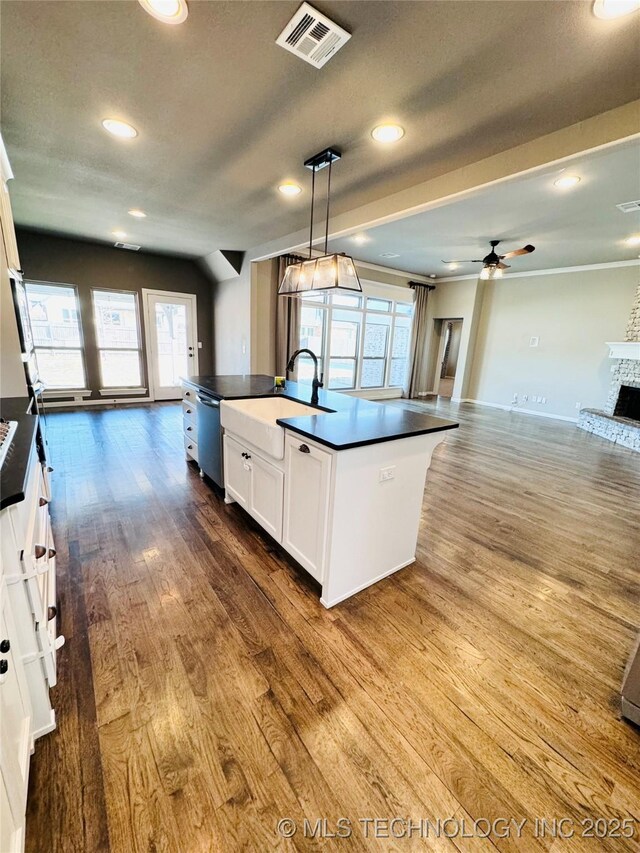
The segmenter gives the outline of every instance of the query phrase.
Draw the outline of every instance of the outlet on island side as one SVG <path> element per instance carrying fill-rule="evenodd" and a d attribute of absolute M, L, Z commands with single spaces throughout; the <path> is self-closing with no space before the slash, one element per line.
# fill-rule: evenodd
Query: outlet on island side
<path fill-rule="evenodd" d="M 396 466 L 388 466 L 390 467 L 381 468 L 379 472 L 379 483 L 385 482 L 391 480 L 395 478 L 395 474 Z"/>

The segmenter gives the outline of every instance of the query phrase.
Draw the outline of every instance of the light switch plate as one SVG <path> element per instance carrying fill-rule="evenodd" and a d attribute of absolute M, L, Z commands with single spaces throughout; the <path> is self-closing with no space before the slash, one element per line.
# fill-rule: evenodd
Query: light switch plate
<path fill-rule="evenodd" d="M 394 479 L 395 475 L 396 466 L 388 466 L 390 467 L 381 468 L 379 474 L 379 482 L 385 482 Z"/>

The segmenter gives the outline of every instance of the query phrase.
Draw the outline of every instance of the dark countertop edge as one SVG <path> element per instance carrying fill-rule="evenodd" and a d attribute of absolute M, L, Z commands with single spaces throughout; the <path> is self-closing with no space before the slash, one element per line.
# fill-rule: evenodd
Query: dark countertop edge
<path fill-rule="evenodd" d="M 286 419 L 279 419 L 275 422 L 284 428 L 304 436 L 314 442 L 331 448 L 337 451 L 352 449 L 365 446 L 393 441 L 455 429 L 459 427 L 459 423 L 447 423 L 443 426 L 411 431 L 404 431 L 401 433 L 345 443 L 337 445 L 314 434 L 299 427 L 288 424 Z"/>
<path fill-rule="evenodd" d="M 301 387 L 296 382 L 289 382 L 284 390 L 275 390 L 272 377 L 262 374 L 239 375 L 201 376 L 181 380 L 196 390 L 217 400 L 227 400 L 260 399 L 280 397 L 309 406 L 310 387 L 304 386 L 304 394 L 301 394 Z M 323 435 L 294 423 L 298 418 L 281 418 L 276 421 L 279 425 L 323 446 L 339 451 L 458 428 L 459 424 L 432 414 L 411 412 L 412 416 L 431 421 L 429 426 L 410 425 L 405 428 L 400 427 L 397 431 L 385 432 L 375 436 L 365 434 L 362 438 L 337 442 L 332 435 Z M 349 415 L 355 407 L 370 411 L 385 405 L 384 401 L 374 401 L 320 388 L 320 400 L 318 405 L 312 407 L 322 414 Z M 236 391 L 233 385 L 240 386 L 241 391 Z"/>
<path fill-rule="evenodd" d="M 18 426 L 14 435 L 8 456 L 0 470 L 0 512 L 8 507 L 21 502 L 25 499 L 26 478 L 30 469 L 30 463 L 33 453 L 37 451 L 35 439 L 38 423 L 38 415 L 30 414 L 31 400 L 27 397 L 22 398 L 4 398 L 0 400 L 0 409 L 7 420 L 18 420 Z"/>

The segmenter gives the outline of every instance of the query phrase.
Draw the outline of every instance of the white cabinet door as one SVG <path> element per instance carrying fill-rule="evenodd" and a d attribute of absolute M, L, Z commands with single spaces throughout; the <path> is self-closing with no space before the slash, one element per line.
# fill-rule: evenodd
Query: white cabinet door
<path fill-rule="evenodd" d="M 0 778 L 0 850 L 7 853 L 18 853 L 24 849 L 23 845 L 24 825 L 18 824 L 14 819 L 3 778 Z"/>
<path fill-rule="evenodd" d="M 0 678 L 0 774 L 7 802 L 1 804 L 3 824 L 6 816 L 5 811 L 13 816 L 7 831 L 10 837 L 21 838 L 23 834 L 26 806 L 29 761 L 31 742 L 31 705 L 22 662 L 16 640 L 5 587 L 0 587 Z M 4 842 L 5 831 L 3 827 L 2 836 Z M 12 850 L 11 846 L 2 849 Z"/>
<path fill-rule="evenodd" d="M 226 434 L 223 439 L 224 449 L 225 489 L 228 495 L 246 510 L 249 506 L 251 469 L 249 460 L 247 459 L 248 453 L 245 448 Z"/>
<path fill-rule="evenodd" d="M 284 479 L 283 472 L 254 454 L 248 454 L 251 471 L 250 501 L 248 509 L 250 513 L 273 538 L 280 542 L 282 541 L 282 515 Z"/>
<path fill-rule="evenodd" d="M 282 543 L 287 550 L 315 579 L 322 583 L 328 529 L 327 525 L 332 457 L 330 453 L 321 450 L 299 438 L 287 433 L 285 444 L 285 492 L 283 538 Z"/>

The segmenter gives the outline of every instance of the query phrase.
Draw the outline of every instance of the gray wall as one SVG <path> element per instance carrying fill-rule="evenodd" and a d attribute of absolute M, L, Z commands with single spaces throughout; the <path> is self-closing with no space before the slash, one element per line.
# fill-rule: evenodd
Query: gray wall
<path fill-rule="evenodd" d="M 198 314 L 198 340 L 203 343 L 199 353 L 199 374 L 211 374 L 213 365 L 212 316 L 212 284 L 194 261 L 163 255 L 131 252 L 96 243 L 65 238 L 17 228 L 17 240 L 25 280 L 32 280 L 73 284 L 77 287 L 80 301 L 88 387 L 93 391 L 92 398 L 99 399 L 100 380 L 93 322 L 90 289 L 94 287 L 119 289 L 138 292 L 143 339 L 143 386 L 148 387 L 148 374 L 146 361 L 144 319 L 142 315 L 141 292 L 143 288 L 196 294 Z"/>

